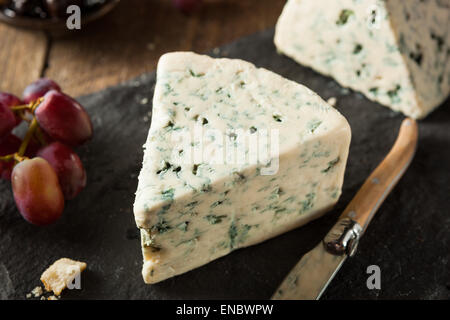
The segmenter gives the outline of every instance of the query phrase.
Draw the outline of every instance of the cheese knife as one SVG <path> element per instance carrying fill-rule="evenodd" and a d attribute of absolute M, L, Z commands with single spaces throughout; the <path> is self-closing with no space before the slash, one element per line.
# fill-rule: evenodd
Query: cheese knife
<path fill-rule="evenodd" d="M 341 215 L 337 222 L 323 240 L 311 251 L 305 254 L 284 280 L 273 296 L 272 300 L 308 300 L 319 299 L 346 259 L 354 255 L 360 238 L 366 230 L 374 215 L 387 196 L 406 171 L 414 156 L 418 138 L 418 127 L 416 121 L 407 118 L 402 122 L 399 134 L 395 143 L 389 153 L 367 179 Z"/>

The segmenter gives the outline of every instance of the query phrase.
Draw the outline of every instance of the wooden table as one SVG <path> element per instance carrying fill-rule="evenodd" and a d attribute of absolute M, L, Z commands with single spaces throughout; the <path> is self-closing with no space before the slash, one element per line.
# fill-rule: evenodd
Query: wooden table
<path fill-rule="evenodd" d="M 0 24 L 0 91 L 7 91 L 20 95 L 27 84 L 40 77 L 44 76 L 56 80 L 66 92 L 74 96 L 90 93 L 134 77 L 140 74 L 154 70 L 160 55 L 166 52 L 180 50 L 190 50 L 198 52 L 204 52 L 243 36 L 274 26 L 286 0 L 207 0 L 201 9 L 189 16 L 185 15 L 174 9 L 170 0 L 123 0 L 108 16 L 67 36 L 56 38 L 37 31 L 24 31 Z"/>

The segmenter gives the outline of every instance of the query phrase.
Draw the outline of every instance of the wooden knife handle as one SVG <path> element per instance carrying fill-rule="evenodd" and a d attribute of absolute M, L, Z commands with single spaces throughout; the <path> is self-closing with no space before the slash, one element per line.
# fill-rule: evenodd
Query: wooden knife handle
<path fill-rule="evenodd" d="M 359 224 L 362 229 L 361 234 L 363 234 L 374 215 L 387 196 L 397 183 L 407 169 L 413 158 L 416 150 L 418 138 L 418 126 L 415 120 L 407 118 L 402 122 L 399 134 L 395 143 L 389 153 L 379 165 L 372 173 L 343 212 L 340 219 L 349 218 Z"/>

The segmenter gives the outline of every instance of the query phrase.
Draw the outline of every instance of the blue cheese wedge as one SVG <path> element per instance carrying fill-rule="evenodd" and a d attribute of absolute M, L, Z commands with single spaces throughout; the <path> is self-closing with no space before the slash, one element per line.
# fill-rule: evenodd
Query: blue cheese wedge
<path fill-rule="evenodd" d="M 387 0 L 288 0 L 277 24 L 274 42 L 278 50 L 302 64 L 308 66 L 325 75 L 330 75 L 341 85 L 361 92 L 370 99 L 414 118 L 423 118 L 444 101 L 450 92 L 450 0 L 411 0 L 405 1 Z"/>
<path fill-rule="evenodd" d="M 324 213 L 334 205 L 340 196 L 351 136 L 349 124 L 343 116 L 308 88 L 242 60 L 218 59 L 187 52 L 174 52 L 162 56 L 158 65 L 151 126 L 145 148 L 144 158 L 134 205 L 136 223 L 141 230 L 142 248 L 144 257 L 143 276 L 146 283 L 155 283 L 198 267 L 227 254 L 236 249 L 256 244 L 304 224 Z"/>

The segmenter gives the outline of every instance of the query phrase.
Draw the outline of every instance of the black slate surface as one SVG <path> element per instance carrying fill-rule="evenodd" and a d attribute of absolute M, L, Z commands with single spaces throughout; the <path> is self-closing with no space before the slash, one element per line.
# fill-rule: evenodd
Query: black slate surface
<path fill-rule="evenodd" d="M 137 230 L 134 223 L 132 208 L 142 156 L 142 146 L 145 141 L 149 126 L 147 114 L 150 110 L 155 74 L 148 74 L 129 82 L 80 99 L 92 116 L 95 128 L 95 138 L 88 144 L 78 150 L 88 172 L 88 185 L 78 198 L 68 203 L 62 219 L 50 227 L 36 227 L 25 222 L 15 208 L 9 183 L 0 181 L 0 299 L 9 298 L 21 299 L 38 284 L 41 273 L 55 260 L 64 256 L 88 262 L 88 269 L 82 276 L 82 290 L 65 290 L 62 299 L 267 299 L 298 260 L 324 236 L 365 179 L 387 153 L 395 139 L 403 116 L 366 99 L 362 95 L 341 88 L 334 81 L 277 54 L 272 41 L 273 31 L 269 30 L 240 40 L 221 49 L 219 55 L 247 60 L 308 86 L 324 98 L 337 97 L 337 107 L 347 118 L 352 128 L 353 136 L 342 197 L 334 210 L 324 217 L 298 229 L 256 246 L 240 250 L 193 271 L 152 286 L 144 285 L 141 276 L 141 256 Z M 448 101 L 420 124 L 420 140 L 416 157 L 406 174 L 382 206 L 361 242 L 356 257 L 347 261 L 324 295 L 323 299 L 450 299 L 450 105 Z M 368 290 L 366 268 L 374 264 L 381 268 L 381 290 Z"/>

